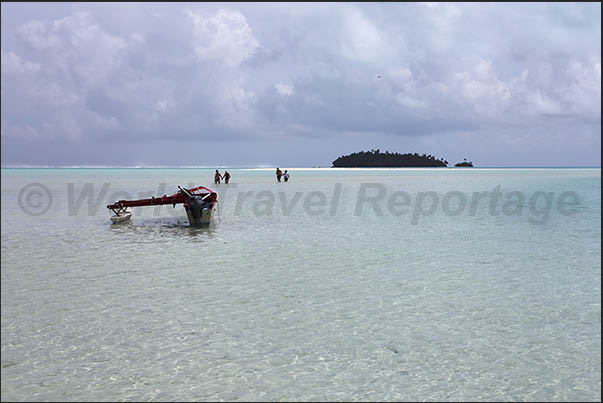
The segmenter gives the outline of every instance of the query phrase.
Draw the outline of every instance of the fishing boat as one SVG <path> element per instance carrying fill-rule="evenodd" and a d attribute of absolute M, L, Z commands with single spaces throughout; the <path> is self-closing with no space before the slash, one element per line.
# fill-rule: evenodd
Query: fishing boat
<path fill-rule="evenodd" d="M 179 191 L 171 196 L 164 195 L 160 197 L 153 197 L 145 199 L 133 200 L 121 200 L 106 206 L 114 215 L 110 216 L 111 221 L 116 224 L 130 221 L 132 214 L 131 208 L 134 207 L 164 205 L 172 204 L 174 208 L 178 204 L 182 204 L 185 209 L 190 226 L 208 226 L 212 221 L 217 204 L 217 193 L 208 188 L 201 186 L 190 189 L 186 189 L 178 186 Z"/>

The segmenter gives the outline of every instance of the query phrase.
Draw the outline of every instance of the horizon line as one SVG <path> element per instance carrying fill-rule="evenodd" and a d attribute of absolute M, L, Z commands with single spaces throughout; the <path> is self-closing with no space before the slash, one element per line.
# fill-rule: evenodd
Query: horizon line
<path fill-rule="evenodd" d="M 475 169 L 486 168 L 490 169 L 499 168 L 593 168 L 601 168 L 601 165 L 537 165 L 523 166 L 519 165 L 499 166 L 491 166 L 457 167 L 453 166 L 441 167 L 344 167 L 322 166 L 294 166 L 278 165 L 270 166 L 266 165 L 246 166 L 204 166 L 184 165 L 180 166 L 176 165 L 82 165 L 7 165 L 5 166 L 0 166 L 0 169 L 270 169 L 278 167 L 285 167 L 289 169 L 334 169 L 338 170 L 343 169 L 447 169 L 452 168 Z"/>

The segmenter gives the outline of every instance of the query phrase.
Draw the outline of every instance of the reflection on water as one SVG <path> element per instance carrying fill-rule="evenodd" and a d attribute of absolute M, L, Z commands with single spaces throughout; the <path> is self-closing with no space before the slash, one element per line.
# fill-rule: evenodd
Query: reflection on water
<path fill-rule="evenodd" d="M 159 218 L 141 218 L 133 219 L 127 222 L 115 224 L 111 222 L 107 224 L 112 232 L 124 236 L 123 240 L 132 235 L 134 239 L 141 239 L 144 235 L 150 240 L 154 240 L 162 237 L 168 240 L 174 239 L 180 237 L 195 239 L 199 241 L 216 237 L 217 226 L 215 221 L 205 226 L 191 226 L 186 218 L 178 217 L 161 217 Z"/>

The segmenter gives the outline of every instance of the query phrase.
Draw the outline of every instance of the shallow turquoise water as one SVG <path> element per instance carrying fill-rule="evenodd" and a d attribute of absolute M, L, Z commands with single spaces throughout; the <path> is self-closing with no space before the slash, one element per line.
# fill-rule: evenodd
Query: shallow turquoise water
<path fill-rule="evenodd" d="M 601 169 L 452 169 L 292 170 L 289 183 L 276 183 L 273 171 L 233 169 L 231 184 L 211 185 L 211 169 L 3 169 L 1 202 L 2 400 L 455 400 L 601 400 Z M 120 199 L 175 193 L 177 186 L 206 185 L 219 192 L 219 211 L 215 225 L 205 229 L 189 228 L 182 207 L 140 208 L 129 225 L 111 225 L 105 205 Z M 491 202 L 495 191 L 501 192 L 496 203 Z M 473 193 L 490 192 L 479 200 Z"/>

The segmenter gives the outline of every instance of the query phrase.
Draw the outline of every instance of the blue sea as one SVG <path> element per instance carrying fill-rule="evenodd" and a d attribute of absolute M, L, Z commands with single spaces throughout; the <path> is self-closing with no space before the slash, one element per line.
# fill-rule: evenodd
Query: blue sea
<path fill-rule="evenodd" d="M 277 183 L 273 169 L 227 169 L 232 175 L 230 184 L 213 184 L 213 168 L 167 169 L 1 169 L 1 395 L 2 401 L 203 401 L 207 400 L 250 401 L 601 401 L 601 168 L 346 169 L 308 169 L 280 167 L 290 171 L 290 181 Z M 179 186 L 194 187 L 201 184 L 217 191 L 219 202 L 213 224 L 206 228 L 190 228 L 182 205 L 136 208 L 130 223 L 112 225 L 106 205 L 121 200 L 174 194 Z"/>

